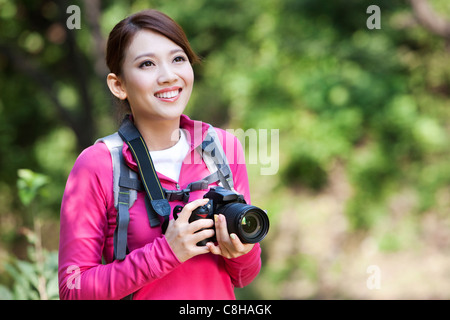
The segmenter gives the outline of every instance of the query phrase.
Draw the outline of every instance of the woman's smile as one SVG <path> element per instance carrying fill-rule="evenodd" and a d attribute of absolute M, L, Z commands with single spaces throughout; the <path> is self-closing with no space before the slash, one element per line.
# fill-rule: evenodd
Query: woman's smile
<path fill-rule="evenodd" d="M 177 100 L 180 96 L 182 89 L 181 87 L 168 87 L 170 88 L 165 88 L 158 91 L 154 94 L 154 96 L 162 101 L 167 102 L 173 102 Z"/>

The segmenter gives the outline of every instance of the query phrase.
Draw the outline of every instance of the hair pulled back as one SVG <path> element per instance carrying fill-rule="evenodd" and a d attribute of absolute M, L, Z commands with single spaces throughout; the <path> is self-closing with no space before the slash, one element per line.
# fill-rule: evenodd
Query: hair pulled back
<path fill-rule="evenodd" d="M 108 38 L 106 52 L 106 63 L 111 73 L 113 73 L 119 76 L 122 74 L 122 67 L 127 48 L 130 44 L 132 39 L 138 31 L 145 29 L 156 32 L 166 37 L 182 48 L 188 57 L 191 64 L 199 62 L 199 58 L 192 49 L 186 36 L 183 30 L 175 21 L 165 14 L 156 10 L 143 10 L 128 17 L 119 22 L 111 31 Z"/>

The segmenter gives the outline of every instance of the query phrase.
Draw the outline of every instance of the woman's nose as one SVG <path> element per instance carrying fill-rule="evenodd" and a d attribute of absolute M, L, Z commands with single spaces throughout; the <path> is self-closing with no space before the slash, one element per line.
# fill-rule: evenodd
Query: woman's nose
<path fill-rule="evenodd" d="M 171 83 L 177 80 L 177 76 L 175 72 L 172 70 L 171 66 L 166 64 L 161 64 L 159 70 L 158 82 L 161 83 Z"/>

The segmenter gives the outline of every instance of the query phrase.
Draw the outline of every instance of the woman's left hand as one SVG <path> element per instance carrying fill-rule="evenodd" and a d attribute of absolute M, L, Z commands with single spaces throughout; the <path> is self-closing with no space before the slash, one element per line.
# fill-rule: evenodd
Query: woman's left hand
<path fill-rule="evenodd" d="M 254 245 L 255 244 L 243 244 L 240 240 L 236 234 L 228 234 L 226 219 L 224 215 L 220 214 L 218 215 L 214 215 L 216 235 L 218 246 L 211 242 L 206 243 L 211 253 L 222 256 L 229 259 L 232 258 L 236 258 L 245 254 L 251 251 Z"/>

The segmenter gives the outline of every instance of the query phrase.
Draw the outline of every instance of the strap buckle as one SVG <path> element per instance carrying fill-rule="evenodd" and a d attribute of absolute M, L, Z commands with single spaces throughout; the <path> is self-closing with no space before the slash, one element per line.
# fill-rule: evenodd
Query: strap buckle
<path fill-rule="evenodd" d="M 190 189 L 184 189 L 182 190 L 165 190 L 165 196 L 166 198 L 169 202 L 174 201 L 181 201 L 185 203 L 189 202 L 190 194 Z"/>

